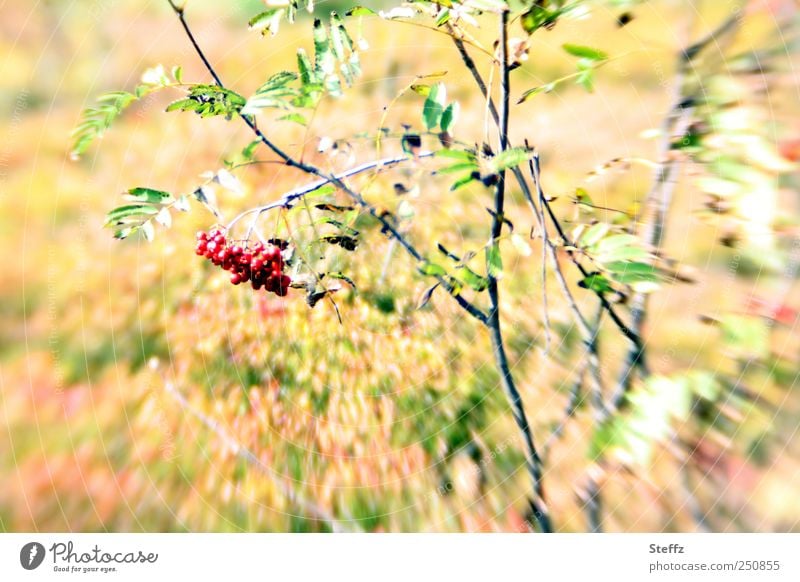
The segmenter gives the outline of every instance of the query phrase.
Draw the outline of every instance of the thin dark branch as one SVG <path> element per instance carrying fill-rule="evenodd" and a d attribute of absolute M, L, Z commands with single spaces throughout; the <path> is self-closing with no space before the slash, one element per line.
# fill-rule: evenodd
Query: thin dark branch
<path fill-rule="evenodd" d="M 475 63 L 464 44 L 454 33 L 452 39 L 465 65 L 470 72 L 481 93 L 487 101 L 490 112 L 496 124 L 500 126 L 500 114 Z M 612 320 L 622 333 L 633 345 L 632 350 L 641 351 L 642 343 L 639 337 L 622 319 L 614 308 L 600 292 L 595 292 L 598 296 L 604 309 L 608 312 Z M 534 205 L 532 193 L 522 171 L 519 167 L 514 167 L 512 171 L 525 198 L 530 204 Z M 549 203 L 545 198 L 544 205 L 564 244 L 569 248 L 573 245 L 562 228 Z M 578 268 L 584 277 L 588 276 L 588 272 L 580 263 L 574 253 L 568 251 L 571 260 Z M 644 360 L 638 360 L 638 365 L 646 369 Z"/>
<path fill-rule="evenodd" d="M 342 191 L 366 211 L 381 224 L 383 230 L 392 238 L 396 239 L 406 251 L 410 255 L 418 262 L 424 262 L 424 256 L 397 229 L 388 219 L 358 193 L 353 190 L 335 175 L 329 175 L 316 167 L 294 158 L 289 155 L 267 137 L 263 133 L 256 125 L 252 117 L 239 113 L 241 118 L 251 129 L 259 140 L 289 166 L 297 169 L 307 174 L 316 176 L 332 184 Z M 167 0 L 170 5 L 177 15 L 185 32 L 190 40 L 195 50 L 217 85 L 224 88 L 223 83 L 196 40 L 186 20 L 183 8 L 179 7 L 171 0 Z M 486 324 L 488 315 L 454 290 L 452 283 L 445 278 L 437 275 L 435 277 L 465 311 L 482 323 Z"/>
<path fill-rule="evenodd" d="M 488 267 L 488 291 L 490 302 L 490 309 L 487 324 L 497 365 L 501 374 L 501 382 L 511 407 L 515 422 L 525 441 L 527 468 L 532 480 L 534 497 L 531 501 L 533 513 L 542 532 L 552 532 L 552 527 L 546 503 L 543 485 L 543 464 L 535 445 L 531 429 L 520 394 L 513 379 L 501 329 L 499 290 L 496 274 Z M 500 16 L 501 110 L 498 128 L 499 132 L 500 152 L 508 148 L 508 127 L 510 95 L 510 79 L 507 54 L 508 46 L 507 30 L 508 14 L 505 10 Z M 495 189 L 494 206 L 491 230 L 491 245 L 495 245 L 502 233 L 505 195 L 505 172 L 500 172 L 498 182 Z"/>
<path fill-rule="evenodd" d="M 331 178 L 324 178 L 295 189 L 286 193 L 280 198 L 265 205 L 254 207 L 244 211 L 231 220 L 227 226 L 229 230 L 242 218 L 253 213 L 262 213 L 277 208 L 290 208 L 299 200 L 311 193 L 318 190 L 331 183 Z M 372 170 L 379 171 L 412 160 L 408 155 L 381 159 L 365 163 L 335 175 L 337 179 L 341 180 Z M 424 152 L 417 155 L 417 159 L 432 157 L 434 152 Z"/>

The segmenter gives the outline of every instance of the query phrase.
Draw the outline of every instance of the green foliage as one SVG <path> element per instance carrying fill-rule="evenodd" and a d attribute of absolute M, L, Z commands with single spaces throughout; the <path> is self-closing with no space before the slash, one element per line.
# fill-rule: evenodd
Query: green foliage
<path fill-rule="evenodd" d="M 314 108 L 325 93 L 335 98 L 343 95 L 342 82 L 349 87 L 361 74 L 361 68 L 358 47 L 347 30 L 346 26 L 337 13 L 331 12 L 329 26 L 325 26 L 319 18 L 313 21 L 313 35 L 314 59 L 313 63 L 305 49 L 297 49 L 297 73 L 285 71 L 273 75 L 248 100 L 242 112 L 246 114 L 257 114 L 261 109 L 272 108 L 290 111 L 279 119 L 306 125 L 306 118 L 294 109 Z M 270 18 L 264 17 L 264 22 L 271 23 L 280 20 L 273 14 Z"/>
<path fill-rule="evenodd" d="M 176 198 L 168 192 L 142 187 L 137 187 L 129 190 L 124 197 L 130 203 L 115 208 L 106 215 L 105 226 L 115 229 L 114 237 L 118 239 L 124 239 L 137 232 L 141 232 L 148 241 L 153 240 L 155 233 L 154 222 L 168 228 L 172 225 L 171 207 L 184 211 L 188 209 L 185 197 Z"/>
<path fill-rule="evenodd" d="M 82 119 L 72 132 L 73 143 L 71 151 L 71 157 L 76 160 L 84 153 L 94 141 L 102 137 L 124 110 L 137 101 L 160 89 L 182 83 L 182 71 L 179 66 L 172 69 L 172 81 L 161 65 L 148 70 L 143 74 L 141 84 L 136 87 L 133 93 L 125 91 L 115 91 L 104 94 L 97 98 L 97 105 L 85 109 L 82 114 Z"/>
<path fill-rule="evenodd" d="M 636 292 L 651 292 L 658 288 L 660 277 L 658 269 L 649 263 L 653 256 L 643 247 L 639 238 L 631 234 L 614 232 L 608 223 L 599 222 L 585 229 L 580 226 L 574 243 L 601 269 L 602 273 L 595 273 L 581 281 L 581 286 L 594 291 L 610 291 L 611 281 L 630 287 Z"/>
<path fill-rule="evenodd" d="M 246 101 L 242 96 L 228 89 L 216 85 L 199 84 L 188 87 L 188 97 L 171 103 L 167 108 L 166 112 L 179 111 L 189 111 L 194 112 L 201 117 L 209 117 L 223 115 L 229 120 L 234 116 L 241 113 Z"/>
<path fill-rule="evenodd" d="M 293 72 L 288 72 L 284 71 L 275 74 L 270 77 L 267 82 L 257 89 L 256 93 L 248 99 L 241 112 L 250 115 L 256 114 L 260 110 L 264 108 L 291 109 L 291 104 L 289 99 L 297 97 L 299 93 L 297 89 L 290 86 L 290 84 L 298 79 L 298 75 Z"/>

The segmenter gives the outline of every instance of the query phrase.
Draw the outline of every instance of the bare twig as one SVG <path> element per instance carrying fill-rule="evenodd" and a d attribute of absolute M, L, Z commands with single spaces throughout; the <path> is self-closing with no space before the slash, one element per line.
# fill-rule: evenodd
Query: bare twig
<path fill-rule="evenodd" d="M 332 182 L 332 178 L 343 180 L 350 177 L 373 170 L 377 172 L 414 159 L 404 155 L 367 162 L 329 178 L 324 178 L 297 188 L 285 194 L 279 199 L 262 206 L 254 207 L 244 211 L 232 219 L 227 226 L 228 231 L 242 218 L 253 213 L 259 214 L 277 208 L 290 208 L 299 200 L 307 195 L 324 187 Z M 432 157 L 435 152 L 424 152 L 417 155 L 418 159 Z"/>

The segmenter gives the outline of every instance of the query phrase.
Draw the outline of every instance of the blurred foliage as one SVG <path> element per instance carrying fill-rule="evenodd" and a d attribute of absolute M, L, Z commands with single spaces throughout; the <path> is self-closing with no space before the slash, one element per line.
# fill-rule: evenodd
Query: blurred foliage
<path fill-rule="evenodd" d="M 377 223 L 361 217 L 349 224 L 369 238 L 369 248 L 352 254 L 338 248 L 327 256 L 329 271 L 345 270 L 358 289 L 344 284 L 333 293 L 343 324 L 326 300 L 311 310 L 298 296 L 271 298 L 233 287 L 193 255 L 194 231 L 218 220 L 198 205 L 150 245 L 135 237 L 121 245 L 102 231 L 105 214 L 133 184 L 145 182 L 182 200 L 204 183 L 203 201 L 229 215 L 297 186 L 297 173 L 277 165 L 242 167 L 231 184 L 218 156 L 235 161 L 252 136 L 220 118 L 160 114 L 177 96 L 136 90 L 141 72 L 163 63 L 176 83 L 175 64 L 190 82 L 209 82 L 167 8 L 125 0 L 33 6 L 16 0 L 3 6 L 0 108 L 4 116 L 0 180 L 0 257 L 5 268 L 0 284 L 0 414 L 8 445 L 0 447 L 0 529 L 94 531 L 327 531 L 331 525 L 312 516 L 311 503 L 347 525 L 370 531 L 527 531 L 526 482 L 522 450 L 491 362 L 488 338 L 437 294 L 418 309 L 431 282 L 379 236 Z M 591 412 L 581 396 L 570 421 L 548 451 L 547 500 L 563 531 L 586 530 L 581 498 L 587 468 L 603 486 L 607 530 L 788 530 L 800 524 L 800 470 L 797 317 L 797 116 L 794 35 L 780 48 L 768 43 L 776 20 L 786 18 L 784 2 L 747 11 L 737 45 L 710 52 L 728 74 L 695 74 L 705 96 L 679 154 L 691 156 L 690 175 L 677 192 L 663 256 L 658 263 L 658 281 L 679 279 L 652 296 L 647 334 L 654 376 L 636 385 L 624 411 L 594 431 Z M 598 256 L 597 271 L 583 287 L 626 292 L 638 273 L 613 267 L 618 260 L 648 263 L 654 257 L 625 238 L 626 216 L 634 216 L 651 180 L 648 166 L 630 160 L 653 152 L 652 129 L 659 125 L 685 13 L 677 3 L 592 4 L 592 20 L 570 19 L 531 38 L 536 62 L 519 61 L 518 94 L 539 86 L 516 109 L 515 141 L 532 135 L 544 157 L 544 184 L 582 251 Z M 314 132 L 338 145 L 324 149 L 296 122 L 269 126 L 296 153 L 338 171 L 367 158 L 377 127 L 389 126 L 381 146 L 387 155 L 402 152 L 403 123 L 445 128 L 447 103 L 460 102 L 459 140 L 477 144 L 483 137 L 484 113 L 452 47 L 416 27 L 365 16 L 363 76 L 343 100 L 321 99 L 313 111 Z M 561 420 L 584 355 L 566 305 L 551 300 L 553 355 L 544 356 L 539 270 L 529 266 L 541 249 L 519 220 L 511 244 L 501 244 L 505 310 L 512 362 L 540 442 Z M 443 257 L 431 242 L 429 256 L 472 289 L 481 288 L 481 274 L 465 257 L 486 247 L 486 192 L 477 180 L 452 193 L 453 175 L 423 176 L 399 168 L 372 181 L 364 192 L 413 227 L 420 241 L 435 241 L 459 260 Z M 307 26 L 281 26 L 276 38 L 246 31 L 248 21 L 264 9 L 261 2 L 218 3 L 190 0 L 200 40 L 242 96 L 258 95 L 270 73 L 297 68 L 296 48 L 315 52 Z M 119 116 L 115 128 L 77 162 L 71 161 L 69 133 L 99 92 L 126 88 L 86 129 L 101 134 L 107 115 Z M 449 95 L 424 89 L 396 98 L 404 87 L 443 70 Z M 617 362 L 627 347 L 609 327 L 600 336 L 606 362 Z M 227 440 L 198 420 L 198 414 L 217 423 Z M 714 11 L 699 20 L 704 31 L 721 16 Z M 325 3 L 318 10 L 346 12 L 347 4 Z M 510 211 L 529 216 L 515 193 Z M 492 33 L 482 28 L 475 33 L 485 43 Z"/>

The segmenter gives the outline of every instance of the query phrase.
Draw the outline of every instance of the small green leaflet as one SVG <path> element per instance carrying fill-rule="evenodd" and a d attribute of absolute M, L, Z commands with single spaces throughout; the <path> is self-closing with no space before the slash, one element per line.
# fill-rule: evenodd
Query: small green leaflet
<path fill-rule="evenodd" d="M 115 208 L 106 215 L 104 226 L 115 229 L 115 238 L 123 239 L 140 230 L 148 241 L 153 240 L 154 236 L 153 220 L 168 228 L 172 225 L 172 219 L 169 208 L 179 202 L 170 193 L 149 188 L 137 187 L 129 190 L 125 195 L 125 199 L 133 202 Z"/>
<path fill-rule="evenodd" d="M 272 8 L 261 13 L 250 19 L 248 23 L 249 29 L 254 31 L 258 31 L 265 35 L 269 32 L 273 36 L 278 32 L 280 23 L 285 11 L 285 8 Z"/>
<path fill-rule="evenodd" d="M 71 151 L 71 159 L 78 159 L 94 141 L 103 135 L 126 108 L 149 94 L 173 84 L 162 65 L 144 71 L 141 82 L 132 93 L 125 91 L 115 91 L 104 94 L 98 97 L 96 106 L 87 108 L 83 111 L 81 122 L 70 134 L 74 141 Z M 179 85 L 182 81 L 182 71 L 180 67 L 173 67 L 172 72 L 173 78 Z"/>
<path fill-rule="evenodd" d="M 599 61 L 606 60 L 610 57 L 603 51 L 589 47 L 580 45 L 570 44 L 562 44 L 562 48 L 568 53 L 573 56 L 590 60 L 591 61 Z"/>
<path fill-rule="evenodd" d="M 495 240 L 490 243 L 486 248 L 486 253 L 487 271 L 490 277 L 497 279 L 501 278 L 503 273 L 503 266 L 499 243 Z"/>
<path fill-rule="evenodd" d="M 524 147 L 515 147 L 503 151 L 499 153 L 490 160 L 490 167 L 493 173 L 498 173 L 517 166 L 527 161 L 533 157 L 535 153 L 534 151 Z"/>
<path fill-rule="evenodd" d="M 257 89 L 256 93 L 248 99 L 245 105 L 242 109 L 242 114 L 252 115 L 257 113 L 262 109 L 267 108 L 290 109 L 292 106 L 289 100 L 295 98 L 298 94 L 298 90 L 288 85 L 297 80 L 299 76 L 295 73 L 283 71 L 273 75 L 267 82 Z"/>
<path fill-rule="evenodd" d="M 595 273 L 589 275 L 579 282 L 579 286 L 599 294 L 613 291 L 613 287 L 608 279 L 599 273 Z"/>
<path fill-rule="evenodd" d="M 445 276 L 447 273 L 446 269 L 440 265 L 429 261 L 425 261 L 420 265 L 419 270 L 423 275 L 432 276 Z"/>
<path fill-rule="evenodd" d="M 457 119 L 460 110 L 460 106 L 458 102 L 448 104 L 444 111 L 441 118 L 440 125 L 443 132 L 448 132 Z"/>
<path fill-rule="evenodd" d="M 432 86 L 423 106 L 422 118 L 426 129 L 431 130 L 439 126 L 443 116 L 446 102 L 446 89 L 444 84 L 440 82 Z"/>
<path fill-rule="evenodd" d="M 229 120 L 235 115 L 239 114 L 246 103 L 245 98 L 230 90 L 216 85 L 198 84 L 190 87 L 188 91 L 188 97 L 174 102 L 167 107 L 166 111 L 192 111 L 203 117 L 207 117 L 223 115 Z"/>

